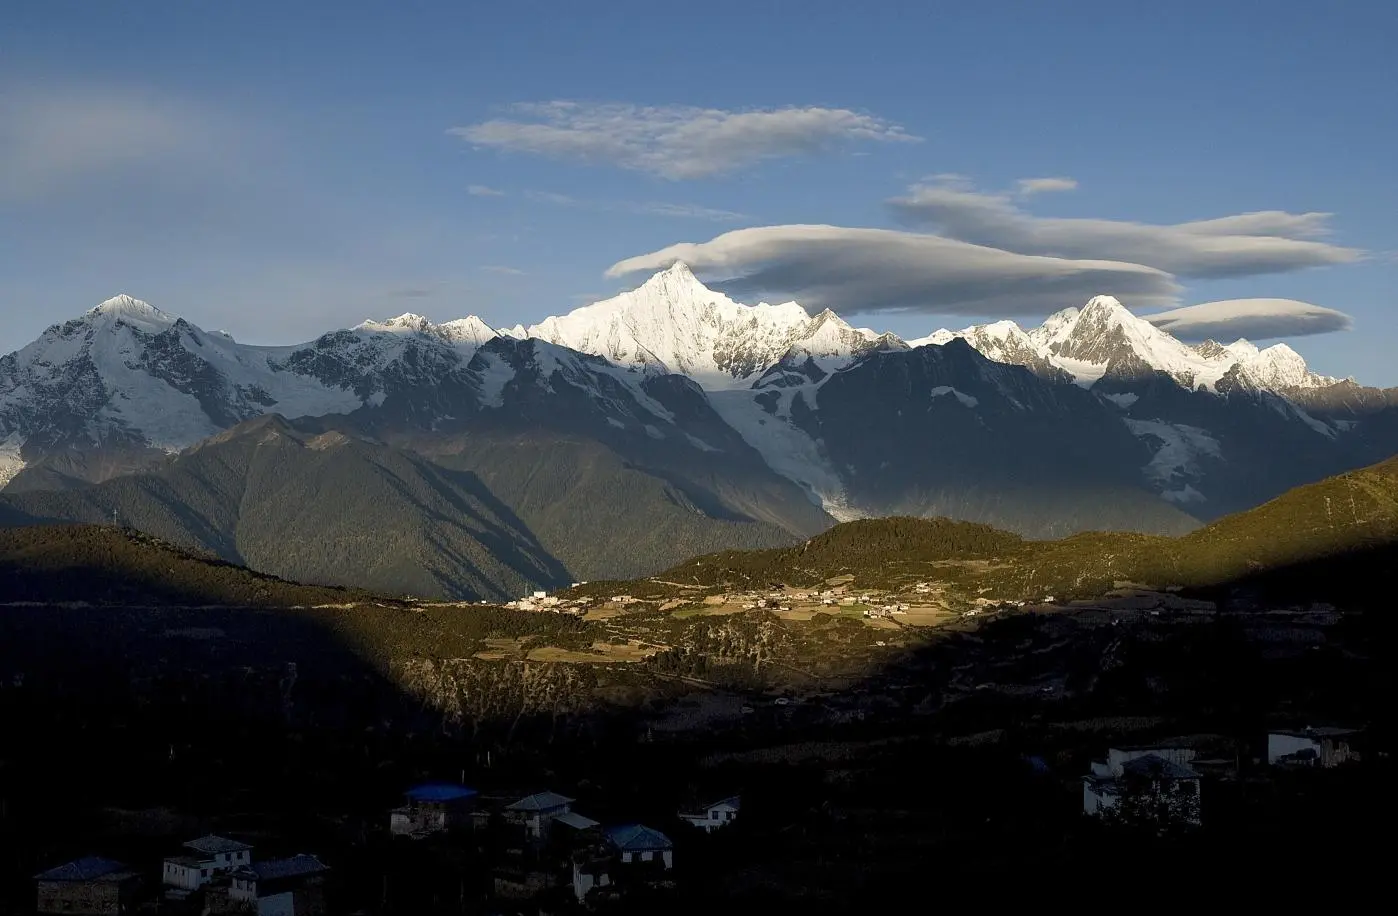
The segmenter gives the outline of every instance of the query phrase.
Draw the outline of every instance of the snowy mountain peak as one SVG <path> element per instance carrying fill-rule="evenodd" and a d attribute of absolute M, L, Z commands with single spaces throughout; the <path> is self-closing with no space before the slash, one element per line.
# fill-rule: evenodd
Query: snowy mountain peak
<path fill-rule="evenodd" d="M 500 335 L 484 321 L 475 315 L 470 315 L 464 318 L 448 321 L 436 326 L 436 331 L 443 339 L 455 344 L 467 344 L 478 347 Z"/>
<path fill-rule="evenodd" d="M 677 262 L 633 289 L 528 327 L 527 336 L 599 356 L 625 366 L 661 365 L 715 388 L 741 386 L 777 361 L 812 320 L 798 304 L 746 306 L 703 285 L 683 262 Z"/>
<path fill-rule="evenodd" d="M 429 333 L 434 326 L 426 317 L 413 313 L 405 313 L 398 316 L 381 321 L 368 319 L 356 326 L 355 330 L 364 330 L 380 332 L 413 333 Z"/>
<path fill-rule="evenodd" d="M 1244 338 L 1239 338 L 1231 344 L 1226 345 L 1222 349 L 1228 354 L 1239 359 L 1244 359 L 1256 357 L 1260 351 L 1256 345 Z"/>
<path fill-rule="evenodd" d="M 86 312 L 85 317 L 90 320 L 107 320 L 124 322 L 157 333 L 173 325 L 179 320 L 176 316 L 170 315 L 144 301 L 125 294 L 120 294 L 103 301 Z"/>

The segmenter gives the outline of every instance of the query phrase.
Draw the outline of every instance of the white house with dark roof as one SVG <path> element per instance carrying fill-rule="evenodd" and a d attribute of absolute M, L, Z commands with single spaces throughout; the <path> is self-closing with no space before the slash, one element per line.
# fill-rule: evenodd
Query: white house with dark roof
<path fill-rule="evenodd" d="M 552 821 L 556 818 L 571 812 L 572 799 L 550 791 L 546 791 L 527 796 L 506 806 L 504 815 L 508 821 L 524 826 L 527 837 L 539 839 L 547 834 Z"/>
<path fill-rule="evenodd" d="M 299 854 L 293 857 L 256 862 L 234 872 L 227 890 L 228 900 L 256 905 L 258 916 L 277 916 L 322 911 L 323 899 L 321 888 L 328 867 L 313 855 Z"/>
<path fill-rule="evenodd" d="M 732 823 L 738 816 L 741 800 L 739 796 L 732 796 L 699 806 L 695 810 L 678 812 L 678 817 L 695 827 L 710 832 Z"/>
<path fill-rule="evenodd" d="M 605 832 L 608 840 L 618 853 L 622 864 L 647 863 L 654 862 L 662 865 L 667 870 L 673 867 L 673 844 L 669 837 L 657 830 L 638 824 L 632 824 L 617 827 L 607 828 Z"/>
<path fill-rule="evenodd" d="M 162 884 L 183 891 L 194 891 L 208 884 L 216 875 L 225 874 L 250 863 L 252 847 L 245 843 L 218 836 L 208 835 L 182 844 L 186 854 L 164 858 L 162 870 Z"/>
<path fill-rule="evenodd" d="M 1092 763 L 1090 774 L 1084 777 L 1083 810 L 1085 815 L 1113 820 L 1151 821 L 1163 824 L 1184 824 L 1197 825 L 1201 823 L 1200 776 L 1189 764 L 1196 752 L 1186 748 L 1114 748 L 1109 750 L 1107 760 Z"/>

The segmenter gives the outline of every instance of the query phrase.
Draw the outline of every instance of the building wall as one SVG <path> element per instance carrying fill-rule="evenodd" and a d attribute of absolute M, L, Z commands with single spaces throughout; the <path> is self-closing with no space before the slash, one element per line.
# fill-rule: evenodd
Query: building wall
<path fill-rule="evenodd" d="M 162 880 L 164 884 L 188 890 L 196 890 L 207 882 L 207 878 L 203 874 L 203 869 L 174 862 L 166 861 L 163 867 Z"/>
<path fill-rule="evenodd" d="M 1268 734 L 1268 763 L 1275 765 L 1282 759 L 1306 750 L 1314 751 L 1318 760 L 1321 751 L 1320 742 L 1308 737 L 1283 734 Z"/>
<path fill-rule="evenodd" d="M 294 896 L 291 890 L 259 899 L 257 912 L 259 916 L 296 916 Z"/>
<path fill-rule="evenodd" d="M 120 913 L 120 905 L 122 901 L 122 885 L 112 881 L 81 882 L 77 881 L 39 882 L 37 888 L 37 912 L 42 913 L 64 913 L 91 916 L 115 916 Z"/>

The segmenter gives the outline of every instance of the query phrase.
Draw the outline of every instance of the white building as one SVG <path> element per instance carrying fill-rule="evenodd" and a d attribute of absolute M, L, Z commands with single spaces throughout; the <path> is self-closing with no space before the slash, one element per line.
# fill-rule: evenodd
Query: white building
<path fill-rule="evenodd" d="M 552 792 L 548 791 L 527 796 L 505 807 L 506 818 L 512 822 L 523 825 L 527 836 L 532 839 L 540 839 L 546 835 L 554 818 L 569 813 L 574 800 Z"/>
<path fill-rule="evenodd" d="M 713 802 L 693 811 L 682 811 L 677 814 L 679 818 L 700 829 L 711 832 L 733 822 L 736 818 L 740 809 L 740 797 L 734 796 Z"/>
<path fill-rule="evenodd" d="M 197 890 L 207 884 L 215 875 L 227 873 L 250 864 L 251 860 L 251 846 L 231 839 L 210 835 L 182 844 L 188 852 L 184 855 L 166 858 L 163 863 L 162 883 L 169 887 L 185 891 Z"/>
<path fill-rule="evenodd" d="M 298 913 L 317 911 L 316 904 L 321 902 L 320 885 L 328 868 L 315 856 L 300 854 L 290 858 L 255 863 L 234 872 L 227 893 L 228 899 L 256 905 L 257 916 L 293 916 Z"/>
<path fill-rule="evenodd" d="M 624 864 L 653 863 L 667 871 L 673 867 L 673 843 L 665 834 L 639 824 L 625 825 L 606 829 L 607 838 L 620 855 L 620 861 Z"/>
<path fill-rule="evenodd" d="M 1317 766 L 1329 768 L 1360 759 L 1359 755 L 1351 746 L 1351 740 L 1358 732 L 1353 729 L 1322 727 L 1288 731 L 1269 732 L 1267 754 L 1269 766 Z"/>
<path fill-rule="evenodd" d="M 1190 765 L 1196 754 L 1191 748 L 1114 748 L 1109 750 L 1107 760 L 1093 762 L 1083 784 L 1083 810 L 1085 815 L 1118 820 L 1148 821 L 1197 825 L 1201 823 L 1200 794 L 1200 776 Z"/>

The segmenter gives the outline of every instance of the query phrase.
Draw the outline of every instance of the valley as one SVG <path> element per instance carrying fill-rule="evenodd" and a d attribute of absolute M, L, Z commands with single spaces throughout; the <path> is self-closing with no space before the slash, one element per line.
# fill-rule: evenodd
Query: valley
<path fill-rule="evenodd" d="M 501 902 L 499 878 L 527 867 L 552 876 L 546 850 L 529 866 L 487 834 L 389 841 L 383 824 L 403 787 L 425 779 L 462 779 L 494 799 L 552 787 L 598 818 L 641 818 L 675 838 L 678 865 L 666 882 L 631 886 L 608 906 L 615 912 L 793 905 L 833 913 L 905 892 L 930 857 L 968 877 L 1014 870 L 1046 888 L 1070 888 L 1082 857 L 1111 866 L 1114 881 L 1136 883 L 1161 866 L 1220 868 L 1267 870 L 1267 834 L 1283 825 L 1328 825 L 1331 841 L 1313 854 L 1333 874 L 1363 879 L 1372 794 L 1387 776 L 1378 701 L 1392 684 L 1384 655 L 1398 531 L 1398 466 L 1391 462 L 1293 491 L 1261 508 L 1177 539 L 1108 533 L 1043 543 L 973 523 L 907 518 L 846 522 L 793 547 L 695 557 L 651 578 L 584 583 L 501 605 L 394 598 L 280 581 L 108 526 L 15 528 L 0 533 L 0 587 L 11 600 L 0 612 L 0 699 L 13 741 L 0 754 L 6 785 L 0 831 L 9 831 L 0 899 L 22 899 L 41 865 L 94 850 L 136 859 L 201 830 L 245 837 L 270 853 L 314 851 L 334 869 L 328 888 L 341 912 L 450 913 L 485 911 Z M 1204 777 L 1202 829 L 1118 833 L 1081 816 L 1082 775 L 1108 747 L 1187 748 Z M 1363 761 L 1335 771 L 1286 772 L 1268 763 L 1267 734 L 1317 724 L 1360 730 Z M 718 838 L 689 833 L 674 817 L 689 797 L 743 794 L 741 826 Z M 1353 492 L 1349 518 L 1320 523 L 1313 509 Z M 93 772 L 92 753 L 112 761 Z"/>

